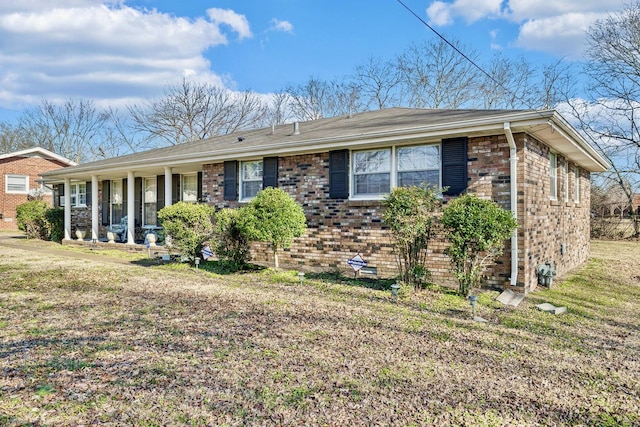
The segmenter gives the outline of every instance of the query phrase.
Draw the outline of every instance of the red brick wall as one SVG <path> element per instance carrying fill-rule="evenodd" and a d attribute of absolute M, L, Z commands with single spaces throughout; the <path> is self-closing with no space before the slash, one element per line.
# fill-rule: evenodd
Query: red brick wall
<path fill-rule="evenodd" d="M 590 176 L 588 172 L 581 169 L 579 182 L 580 188 L 580 202 L 575 204 L 574 197 L 575 186 L 573 172 L 574 165 L 569 162 L 569 186 L 565 187 L 565 174 L 564 165 L 567 160 L 558 154 L 557 179 L 558 183 L 557 200 L 550 200 L 549 157 L 549 148 L 530 136 L 526 136 L 524 145 L 525 155 L 524 173 L 526 177 L 523 194 L 527 209 L 521 234 L 525 243 L 525 251 L 524 256 L 526 261 L 524 279 L 525 290 L 532 290 L 537 282 L 536 267 L 548 261 L 555 263 L 558 276 L 562 275 L 586 261 L 589 253 L 589 236 Z M 568 191 L 569 201 L 564 200 Z M 566 251 L 562 252 L 564 242 Z"/>
<path fill-rule="evenodd" d="M 40 188 L 40 184 L 35 181 L 40 178 L 39 174 L 43 172 L 60 168 L 67 165 L 57 161 L 36 157 L 9 157 L 4 159 L 0 159 L 0 212 L 3 216 L 0 220 L 0 230 L 17 230 L 16 211 L 17 206 L 27 201 L 27 194 L 8 194 L 5 192 L 6 184 L 6 174 L 29 175 L 29 190 Z M 47 196 L 44 200 L 51 204 L 51 197 Z"/>
<path fill-rule="evenodd" d="M 292 247 L 282 252 L 280 256 L 282 264 L 310 266 L 322 270 L 335 270 L 348 274 L 352 272 L 346 261 L 359 252 L 371 267 L 377 267 L 378 276 L 395 276 L 396 265 L 390 241 L 381 218 L 380 201 L 353 201 L 329 198 L 328 165 L 328 153 L 314 154 L 279 158 L 278 186 L 294 197 L 304 208 L 308 223 L 308 230 L 304 237 L 297 239 Z M 571 176 L 569 183 L 570 201 L 564 203 L 564 159 L 560 155 L 558 162 L 558 202 L 549 201 L 548 148 L 531 137 L 523 134 L 516 134 L 518 165 L 518 251 L 519 265 L 517 290 L 527 292 L 534 289 L 537 283 L 536 266 L 549 260 L 555 263 L 560 275 L 586 260 L 589 248 L 589 173 L 581 170 L 580 203 L 576 205 L 573 200 L 573 165 L 568 169 Z M 470 138 L 468 144 L 468 163 L 469 191 L 493 200 L 506 209 L 510 209 L 510 151 L 504 134 L 486 137 Z M 440 233 L 430 244 L 428 266 L 436 283 L 452 285 L 455 281 L 450 273 L 449 259 L 442 253 L 447 246 L 444 234 Z M 203 191 L 217 208 L 241 206 L 243 203 L 223 201 L 223 164 L 203 165 Z M 507 241 L 503 254 L 486 272 L 484 283 L 489 286 L 507 287 L 510 277 L 510 241 Z M 271 254 L 264 245 L 257 245 L 253 250 L 254 260 L 271 261 Z M 566 254 L 560 254 L 561 243 L 566 243 Z"/>

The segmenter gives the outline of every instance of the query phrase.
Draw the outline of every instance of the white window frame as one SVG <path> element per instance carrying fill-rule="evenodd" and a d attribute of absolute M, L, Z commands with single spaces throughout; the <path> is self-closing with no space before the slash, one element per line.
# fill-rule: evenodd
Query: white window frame
<path fill-rule="evenodd" d="M 240 162 L 239 175 L 239 201 L 243 202 L 247 202 L 253 199 L 257 193 L 262 189 L 263 178 L 264 176 L 264 165 L 263 160 L 251 160 Z M 245 183 L 255 183 L 259 182 L 259 188 L 256 194 L 252 194 L 248 195 L 245 189 Z M 249 164 L 259 165 L 259 168 L 254 168 L 253 172 L 259 171 L 259 174 L 252 174 L 252 176 L 245 176 L 245 166 L 251 165 Z"/>
<path fill-rule="evenodd" d="M 557 154 L 550 152 L 549 155 L 549 171 L 550 193 L 550 200 L 557 200 L 558 185 L 557 184 Z"/>
<path fill-rule="evenodd" d="M 351 151 L 350 160 L 350 188 L 351 200 L 382 200 L 389 192 L 369 193 L 357 193 L 357 177 L 370 174 L 389 174 L 389 190 L 399 186 L 399 174 L 404 172 L 421 171 L 438 171 L 438 181 L 437 186 L 439 191 L 442 185 L 441 143 L 425 143 L 421 144 L 407 145 L 374 148 L 363 150 L 355 150 Z M 400 164 L 400 150 L 407 148 L 419 148 L 417 147 L 437 147 L 437 161 L 435 161 L 433 167 L 426 166 L 425 168 L 401 170 Z M 357 158 L 359 153 L 376 152 L 388 152 L 388 165 L 383 165 L 378 171 L 369 170 L 359 171 L 356 165 Z"/>
<path fill-rule="evenodd" d="M 114 206 L 120 206 L 119 210 L 121 211 L 121 218 L 128 214 L 123 210 L 124 208 L 123 204 L 124 198 L 124 183 L 122 179 L 117 180 L 112 180 L 110 184 L 110 197 L 109 201 L 110 205 L 110 224 L 113 225 L 120 224 L 120 221 L 114 221 L 114 213 L 115 211 Z M 119 188 L 119 192 L 115 191 Z"/>
<path fill-rule="evenodd" d="M 182 201 L 188 203 L 197 203 L 198 201 L 197 194 L 198 196 L 198 184 L 197 173 L 193 174 L 185 174 L 181 175 L 181 184 L 180 188 L 181 198 Z M 187 181 L 192 179 L 193 178 L 194 185 L 193 189 L 187 189 Z"/>
<path fill-rule="evenodd" d="M 565 202 L 569 202 L 569 170 L 568 163 L 565 159 L 563 170 L 564 168 L 564 188 L 565 186 L 564 196 Z"/>
<path fill-rule="evenodd" d="M 29 194 L 29 175 L 15 174 L 5 174 L 5 193 L 10 194 Z M 15 180 L 19 179 L 19 180 L 23 181 L 24 190 L 16 190 L 14 189 L 12 190 L 8 187 L 10 186 L 9 181 L 10 179 Z M 11 184 L 13 187 L 19 184 Z"/>
<path fill-rule="evenodd" d="M 86 186 L 86 182 L 79 182 L 75 183 L 70 183 L 70 198 L 72 207 L 87 207 L 87 202 L 86 195 L 87 197 Z M 81 203 L 80 200 L 83 195 L 84 203 Z M 84 187 L 84 191 L 80 191 L 82 187 Z"/>
<path fill-rule="evenodd" d="M 143 226 L 153 226 L 157 225 L 157 199 L 158 195 L 157 190 L 157 176 L 151 177 L 143 177 L 143 211 L 142 215 L 143 221 Z M 153 223 L 147 223 L 147 205 L 151 205 L 155 205 L 155 210 L 156 218 Z M 149 191 L 152 187 L 153 191 Z"/>
<path fill-rule="evenodd" d="M 576 204 L 580 203 L 580 168 L 576 165 L 574 168 L 574 201 Z"/>

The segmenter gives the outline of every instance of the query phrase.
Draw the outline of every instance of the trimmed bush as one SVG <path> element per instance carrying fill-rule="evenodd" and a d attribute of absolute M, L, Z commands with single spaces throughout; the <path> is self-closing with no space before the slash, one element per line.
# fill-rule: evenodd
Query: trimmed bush
<path fill-rule="evenodd" d="M 48 223 L 50 232 L 49 236 L 49 240 L 57 242 L 61 242 L 64 237 L 64 208 L 51 208 L 46 210 L 45 215 L 46 220 Z"/>
<path fill-rule="evenodd" d="M 492 201 L 481 199 L 474 195 L 467 194 L 453 200 L 444 208 L 441 221 L 448 231 L 448 238 L 451 244 L 446 253 L 450 257 L 453 268 L 454 274 L 459 284 L 459 295 L 466 297 L 471 289 L 479 285 L 481 275 L 487 266 L 493 262 L 494 258 L 502 253 L 505 241 L 517 227 L 517 222 L 510 211 L 505 210 Z"/>
<path fill-rule="evenodd" d="M 33 238 L 45 240 L 49 238 L 50 232 L 50 226 L 46 217 L 46 212 L 49 207 L 47 203 L 42 200 L 32 200 L 16 206 L 16 217 L 19 230 L 24 231 L 28 238 Z"/>
<path fill-rule="evenodd" d="M 164 230 L 165 236 L 170 236 L 171 248 L 175 248 L 183 256 L 193 260 L 198 257 L 203 243 L 212 237 L 213 229 L 213 225 L 212 218 L 216 209 L 207 205 L 182 202 L 177 203 L 163 208 L 158 212 L 158 217 Z"/>
<path fill-rule="evenodd" d="M 238 209 L 222 209 L 215 214 L 214 235 L 215 242 L 213 249 L 220 261 L 228 265 L 231 270 L 236 271 L 241 269 L 247 264 L 250 259 L 250 241 L 245 230 L 245 219 L 246 213 L 243 207 Z"/>
<path fill-rule="evenodd" d="M 438 195 L 432 187 L 423 187 L 412 186 L 394 188 L 383 201 L 384 210 L 383 219 L 390 229 L 399 273 L 399 278 L 402 282 L 418 287 L 427 283 L 430 278 L 430 272 L 426 265 L 428 246 L 436 219 L 436 215 L 441 205 Z"/>
<path fill-rule="evenodd" d="M 274 255 L 274 267 L 279 268 L 278 255 L 278 248 L 290 247 L 294 238 L 302 236 L 306 229 L 306 218 L 303 210 L 287 192 L 277 188 L 266 188 L 258 193 L 254 199 L 250 202 L 243 212 L 243 220 L 245 229 L 249 238 L 253 240 L 266 242 L 270 244 Z"/>

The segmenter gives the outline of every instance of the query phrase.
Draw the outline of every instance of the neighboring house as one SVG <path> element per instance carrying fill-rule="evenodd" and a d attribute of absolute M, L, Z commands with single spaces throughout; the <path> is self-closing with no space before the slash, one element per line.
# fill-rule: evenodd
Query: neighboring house
<path fill-rule="evenodd" d="M 272 185 L 287 191 L 302 205 L 307 217 L 308 231 L 281 255 L 282 264 L 348 272 L 347 260 L 359 253 L 368 263 L 370 273 L 388 277 L 397 274 L 390 241 L 381 218 L 381 200 L 395 186 L 427 183 L 448 188 L 445 200 L 468 191 L 493 200 L 514 213 L 520 223 L 503 255 L 485 277 L 487 285 L 527 292 L 537 286 L 536 266 L 552 261 L 560 275 L 586 261 L 589 250 L 589 219 L 590 173 L 607 170 L 609 164 L 556 111 L 456 110 L 433 110 L 394 108 L 236 133 L 52 171 L 43 175 L 47 183 L 58 184 L 60 199 L 64 201 L 66 239 L 76 227 L 87 227 L 94 239 L 104 238 L 108 225 L 118 223 L 126 214 L 128 222 L 128 245 L 142 238 L 143 229 L 157 226 L 157 210 L 179 200 L 208 203 L 218 208 L 243 206 L 261 189 Z M 429 263 L 435 282 L 453 283 L 449 262 L 443 252 L 445 241 L 431 243 Z M 255 256 L 263 261 L 270 251 L 255 250 Z"/>
<path fill-rule="evenodd" d="M 632 202 L 633 210 L 636 214 L 640 215 L 640 193 L 634 193 L 632 197 Z"/>
<path fill-rule="evenodd" d="M 0 230 L 17 230 L 16 207 L 21 204 L 27 202 L 29 195 L 40 194 L 47 203 L 52 203 L 51 189 L 44 188 L 39 181 L 41 173 L 69 166 L 74 166 L 76 163 L 40 147 L 36 147 L 7 154 L 0 154 Z"/>

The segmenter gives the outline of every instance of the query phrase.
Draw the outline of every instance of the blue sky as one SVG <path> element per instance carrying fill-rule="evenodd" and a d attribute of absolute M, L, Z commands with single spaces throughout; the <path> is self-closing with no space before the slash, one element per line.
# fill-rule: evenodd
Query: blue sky
<path fill-rule="evenodd" d="M 221 85 L 238 90 L 252 90 L 266 94 L 281 89 L 288 84 L 302 83 L 311 77 L 330 79 L 349 74 L 370 56 L 391 59 L 412 43 L 431 40 L 437 37 L 395 0 L 356 1 L 352 0 L 223 0 L 3 0 L 0 4 L 0 120 L 12 120 L 25 108 L 39 104 L 41 100 L 62 101 L 72 98 L 92 99 L 99 106 L 124 107 L 161 94 L 164 87 L 185 77 Z M 558 0 L 552 3 L 533 0 L 405 0 L 406 5 L 444 35 L 473 47 L 483 59 L 489 59 L 496 50 L 510 57 L 524 56 L 533 63 L 551 62 L 561 58 L 580 60 L 584 45 L 584 32 L 593 21 L 621 9 L 627 0 Z"/>

